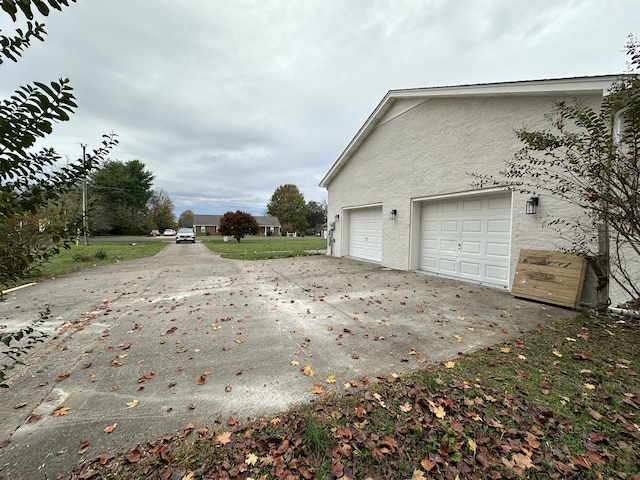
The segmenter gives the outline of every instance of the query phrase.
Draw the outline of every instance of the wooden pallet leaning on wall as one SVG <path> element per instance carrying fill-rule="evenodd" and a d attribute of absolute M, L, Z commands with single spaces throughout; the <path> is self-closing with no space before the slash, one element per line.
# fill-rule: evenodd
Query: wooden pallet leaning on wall
<path fill-rule="evenodd" d="M 513 296 L 539 301 L 555 305 L 574 308 L 579 307 L 580 303 L 586 270 L 586 260 L 580 256 L 561 252 L 523 249 L 521 251 L 511 292 Z"/>

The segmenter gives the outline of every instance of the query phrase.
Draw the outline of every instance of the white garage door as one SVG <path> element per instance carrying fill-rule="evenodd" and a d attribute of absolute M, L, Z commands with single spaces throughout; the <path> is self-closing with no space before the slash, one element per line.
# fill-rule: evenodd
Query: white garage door
<path fill-rule="evenodd" d="M 349 211 L 349 235 L 348 256 L 375 262 L 382 262 L 382 207 L 370 208 L 355 209 Z"/>
<path fill-rule="evenodd" d="M 511 215 L 511 197 L 509 193 L 489 196 L 461 198 L 434 202 L 426 202 L 422 205 L 421 228 L 420 270 L 501 287 L 508 288 L 509 282 Z"/>

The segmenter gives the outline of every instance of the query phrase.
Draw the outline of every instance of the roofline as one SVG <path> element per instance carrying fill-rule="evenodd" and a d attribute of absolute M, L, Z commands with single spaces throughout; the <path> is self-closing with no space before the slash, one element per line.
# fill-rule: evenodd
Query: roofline
<path fill-rule="evenodd" d="M 461 85 L 389 90 L 320 182 L 319 186 L 326 188 L 341 168 L 363 142 L 376 125 L 378 120 L 391 108 L 394 100 L 411 98 L 418 99 L 457 97 L 519 95 L 550 95 L 560 93 L 575 95 L 589 93 L 599 93 L 606 96 L 608 90 L 614 82 L 620 78 L 621 74 L 583 77 L 572 77 L 552 79 Z"/>

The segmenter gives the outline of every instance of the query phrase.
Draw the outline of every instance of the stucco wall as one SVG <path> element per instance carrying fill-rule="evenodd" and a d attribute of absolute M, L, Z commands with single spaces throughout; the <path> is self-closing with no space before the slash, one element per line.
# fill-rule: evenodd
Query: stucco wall
<path fill-rule="evenodd" d="M 549 112 L 556 97 L 546 96 L 494 96 L 484 97 L 430 98 L 416 105 L 415 99 L 397 102 L 332 180 L 328 187 L 329 221 L 341 214 L 334 233 L 333 255 L 346 255 L 347 250 L 345 230 L 348 224 L 348 209 L 381 203 L 383 210 L 383 244 L 382 265 L 403 270 L 414 269 L 418 239 L 416 232 L 420 216 L 420 199 L 456 193 L 465 194 L 473 193 L 471 172 L 497 175 L 506 160 L 522 147 L 513 130 L 524 125 L 532 129 L 549 128 L 544 115 Z M 547 214 L 576 217 L 580 213 L 573 206 L 541 196 L 537 215 L 525 215 L 525 195 L 512 193 L 512 244 L 510 273 L 513 278 L 520 248 L 559 249 L 560 241 L 554 229 L 543 224 Z M 594 96 L 583 100 L 597 108 L 601 99 Z M 398 211 L 396 220 L 388 219 L 391 208 Z"/>

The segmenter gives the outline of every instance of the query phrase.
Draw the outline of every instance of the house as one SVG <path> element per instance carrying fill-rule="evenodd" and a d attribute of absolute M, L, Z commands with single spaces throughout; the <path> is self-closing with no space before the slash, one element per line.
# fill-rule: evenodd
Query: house
<path fill-rule="evenodd" d="M 197 236 L 214 235 L 221 235 L 218 233 L 220 220 L 223 215 L 212 215 L 194 214 L 194 229 Z M 259 226 L 259 235 L 266 236 L 281 236 L 281 226 L 279 221 L 276 217 L 270 216 L 254 216 Z"/>
<path fill-rule="evenodd" d="M 540 197 L 534 215 L 525 212 L 529 195 L 492 188 L 474 188 L 471 172 L 496 175 L 522 146 L 513 131 L 525 125 L 533 131 L 550 128 L 545 116 L 552 108 L 554 101 L 578 98 L 597 109 L 617 75 L 395 90 L 388 92 L 323 178 L 319 186 L 327 188 L 329 229 L 328 254 L 375 262 L 394 269 L 418 271 L 486 285 L 510 291 L 521 249 L 558 250 L 562 244 L 556 230 L 543 225 L 546 214 L 579 215 L 575 207 L 549 197 Z M 582 294 L 583 302 L 595 303 L 595 275 L 588 270 Z M 610 296 L 613 303 L 627 299 L 619 298 L 612 282 Z"/>

